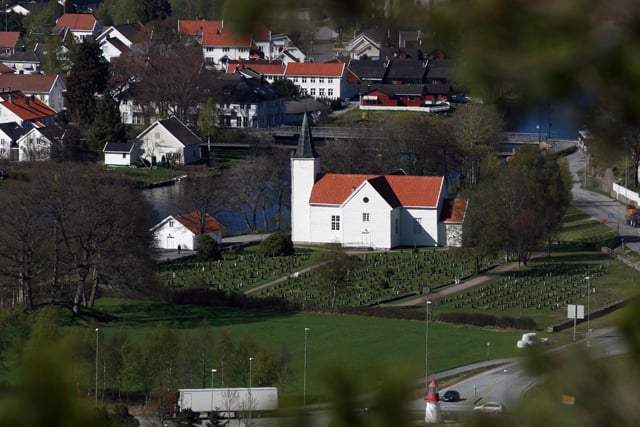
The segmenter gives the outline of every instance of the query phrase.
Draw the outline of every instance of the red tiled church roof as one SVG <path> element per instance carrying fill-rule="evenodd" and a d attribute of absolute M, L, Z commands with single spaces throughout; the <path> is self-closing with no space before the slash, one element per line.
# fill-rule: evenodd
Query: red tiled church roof
<path fill-rule="evenodd" d="M 408 207 L 437 207 L 444 181 L 444 177 L 395 175 L 371 175 L 325 174 L 318 179 L 313 188 L 310 199 L 310 203 L 317 204 L 339 205 L 345 202 L 352 192 L 361 186 L 367 180 L 385 200 L 393 207 L 401 206 Z"/>

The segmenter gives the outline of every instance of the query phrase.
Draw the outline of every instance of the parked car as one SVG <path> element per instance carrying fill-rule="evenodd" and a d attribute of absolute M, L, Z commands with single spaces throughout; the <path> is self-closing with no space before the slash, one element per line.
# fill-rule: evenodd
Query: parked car
<path fill-rule="evenodd" d="M 442 400 L 446 402 L 456 402 L 460 400 L 460 395 L 458 391 L 454 390 L 447 390 L 443 395 L 443 396 Z"/>
<path fill-rule="evenodd" d="M 474 412 L 490 413 L 497 414 L 504 413 L 505 409 L 504 405 L 498 402 L 487 402 L 473 408 Z"/>

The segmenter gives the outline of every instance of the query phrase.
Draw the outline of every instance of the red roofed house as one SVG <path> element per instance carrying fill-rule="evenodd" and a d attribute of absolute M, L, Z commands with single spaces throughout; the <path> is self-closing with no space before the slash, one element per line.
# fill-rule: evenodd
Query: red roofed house
<path fill-rule="evenodd" d="M 4 31 L 0 31 L 0 55 L 10 55 L 18 51 L 25 50 L 19 32 Z"/>
<path fill-rule="evenodd" d="M 339 62 L 316 63 L 310 62 L 305 62 L 301 63 L 291 62 L 286 65 L 285 73 L 285 77 L 291 80 L 294 84 L 300 88 L 301 92 L 313 97 L 318 98 L 338 99 L 343 100 L 347 98 L 354 98 L 357 94 L 357 78 L 346 66 L 346 64 Z"/>
<path fill-rule="evenodd" d="M 100 20 L 98 20 L 92 13 L 67 13 L 58 18 L 56 21 L 55 29 L 65 40 L 69 32 L 73 35 L 74 41 L 79 43 L 88 37 L 95 39 L 99 36 L 102 31 L 103 26 Z"/>
<path fill-rule="evenodd" d="M 54 123 L 57 115 L 56 111 L 43 102 L 34 95 L 26 95 L 22 92 L 17 90 L 7 91 L 0 91 L 0 123 L 8 123 L 15 122 L 21 127 L 29 129 L 34 128 L 39 128 L 50 125 Z"/>
<path fill-rule="evenodd" d="M 26 96 L 33 95 L 57 112 L 64 110 L 64 94 L 66 87 L 64 75 L 60 74 L 0 74 L 0 88 L 9 88 L 20 91 Z"/>
<path fill-rule="evenodd" d="M 462 224 L 466 202 L 449 201 L 443 176 L 408 176 L 401 172 L 387 175 L 321 174 L 319 157 L 313 144 L 306 114 L 297 148 L 291 159 L 292 192 L 291 201 L 292 239 L 294 243 L 336 243 L 350 247 L 390 248 L 404 246 L 461 246 L 461 232 L 449 235 L 449 231 L 454 229 L 453 224 Z M 456 209 L 444 209 L 450 202 Z M 447 221 L 451 221 L 452 226 L 448 228 Z"/>
<path fill-rule="evenodd" d="M 197 250 L 197 239 L 202 233 L 201 214 L 197 211 L 184 214 L 174 214 L 167 217 L 149 230 L 154 234 L 154 246 L 161 249 L 172 249 Z M 204 227 L 204 233 L 220 243 L 222 239 L 222 232 L 225 228 L 220 223 L 209 214 L 205 214 Z"/>

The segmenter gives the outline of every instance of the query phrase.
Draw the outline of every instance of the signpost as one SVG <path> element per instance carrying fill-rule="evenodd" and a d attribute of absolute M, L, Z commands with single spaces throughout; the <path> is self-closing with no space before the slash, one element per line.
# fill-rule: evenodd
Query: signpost
<path fill-rule="evenodd" d="M 577 319 L 584 319 L 584 306 L 582 305 L 568 304 L 567 309 L 568 307 L 568 318 L 574 320 L 573 341 L 577 340 L 576 339 L 576 331 Z"/>

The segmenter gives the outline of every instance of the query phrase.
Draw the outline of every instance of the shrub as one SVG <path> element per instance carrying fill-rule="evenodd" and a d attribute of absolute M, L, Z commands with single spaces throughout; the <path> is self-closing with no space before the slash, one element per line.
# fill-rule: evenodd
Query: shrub
<path fill-rule="evenodd" d="M 217 241 L 209 236 L 204 234 L 199 236 L 197 240 L 198 246 L 198 259 L 202 261 L 217 260 L 221 259 L 221 252 Z"/>
<path fill-rule="evenodd" d="M 294 251 L 293 244 L 289 236 L 281 233 L 273 233 L 261 242 L 257 250 L 257 255 L 265 257 L 288 256 L 293 255 Z"/>

